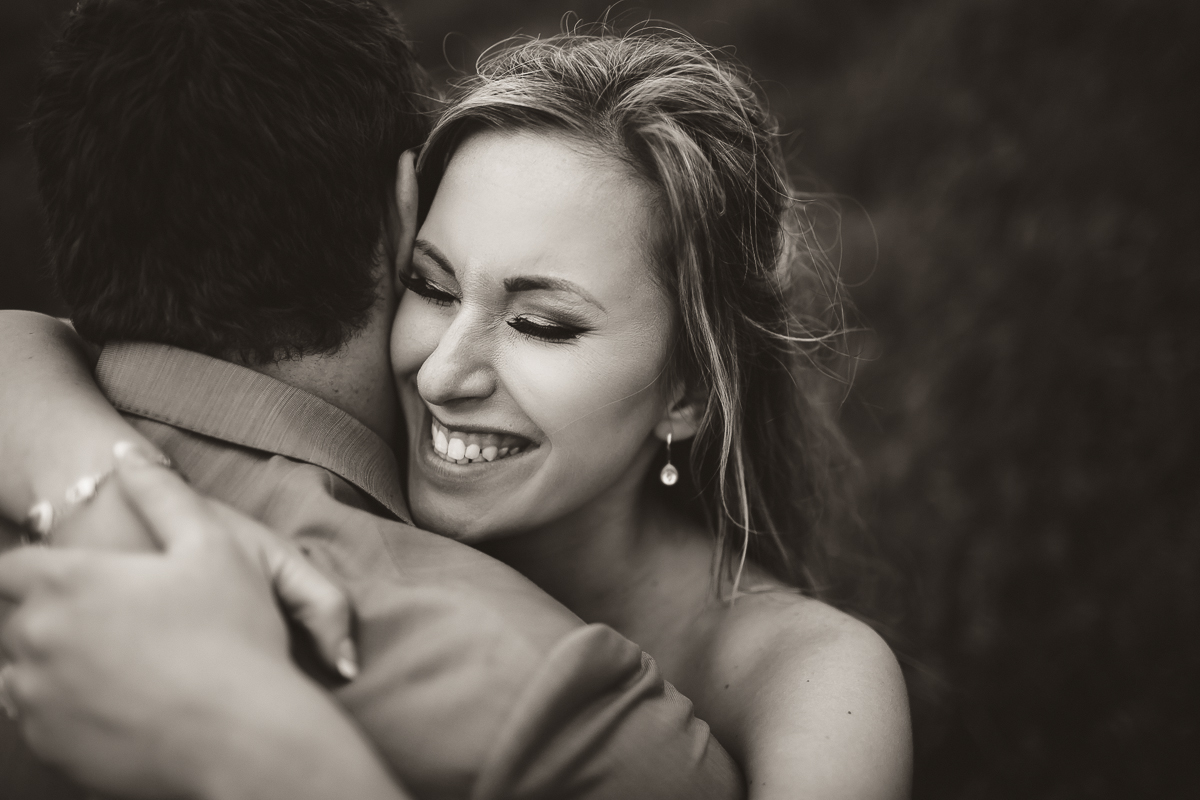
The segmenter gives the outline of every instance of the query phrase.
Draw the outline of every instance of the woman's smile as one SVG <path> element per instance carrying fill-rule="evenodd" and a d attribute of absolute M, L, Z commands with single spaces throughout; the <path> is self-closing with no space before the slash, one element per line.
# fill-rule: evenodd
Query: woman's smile
<path fill-rule="evenodd" d="M 437 475 L 470 475 L 473 481 L 484 477 L 482 470 L 490 468 L 488 475 L 497 468 L 509 468 L 523 456 L 539 455 L 539 444 L 532 438 L 505 429 L 484 426 L 464 421 L 456 424 L 444 422 L 426 406 L 426 417 L 423 434 L 417 447 L 421 452 L 420 465 L 434 468 Z"/>
<path fill-rule="evenodd" d="M 452 427 L 442 423 L 431 413 L 430 433 L 432 450 L 446 462 L 461 465 L 490 463 L 511 458 L 533 449 L 536 445 L 527 438 L 507 432 L 482 429 L 461 430 L 464 426 Z"/>
<path fill-rule="evenodd" d="M 420 435 L 411 448 L 409 484 L 425 486 L 441 495 L 462 498 L 464 494 L 489 493 L 520 485 L 528 480 L 538 468 L 544 453 L 537 443 L 527 437 L 507 431 L 467 423 L 453 424 L 442 423 L 426 406 Z"/>

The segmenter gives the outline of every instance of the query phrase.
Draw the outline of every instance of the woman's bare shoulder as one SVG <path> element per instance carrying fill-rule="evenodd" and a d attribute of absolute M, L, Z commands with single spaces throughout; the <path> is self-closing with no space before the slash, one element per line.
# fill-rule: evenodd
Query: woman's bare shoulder
<path fill-rule="evenodd" d="M 741 595 L 727 610 L 721 623 L 714 655 L 724 670 L 753 671 L 766 682 L 760 687 L 773 693 L 799 694 L 810 700 L 821 696 L 856 697 L 874 702 L 907 700 L 904 682 L 895 656 L 884 640 L 867 624 L 820 601 L 783 588 Z M 852 716 L 854 709 L 844 709 L 842 714 Z"/>
<path fill-rule="evenodd" d="M 907 796 L 911 765 L 911 736 L 906 689 L 900 668 L 890 648 L 870 626 L 821 602 L 782 588 L 740 596 L 726 612 L 714 643 L 713 666 L 732 702 L 743 710 L 744 751 L 749 772 L 766 785 L 755 787 L 752 796 L 771 797 L 774 793 L 762 791 L 770 782 L 810 797 L 867 797 L 894 798 Z"/>
<path fill-rule="evenodd" d="M 767 585 L 748 592 L 742 592 L 734 602 L 728 604 L 721 623 L 722 640 L 751 648 L 765 657 L 776 655 L 791 660 L 797 657 L 812 665 L 830 662 L 858 662 L 865 657 L 871 664 L 881 660 L 893 665 L 895 661 L 890 649 L 879 635 L 867 624 L 848 614 L 788 587 Z"/>

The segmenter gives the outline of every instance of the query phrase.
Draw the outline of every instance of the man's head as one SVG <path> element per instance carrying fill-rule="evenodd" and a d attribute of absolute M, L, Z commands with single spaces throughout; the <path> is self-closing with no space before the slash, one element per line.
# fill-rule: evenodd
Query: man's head
<path fill-rule="evenodd" d="M 84 0 L 69 17 L 44 69 L 30 129 L 47 216 L 53 271 L 79 333 L 94 341 L 133 339 L 162 342 L 220 357 L 257 362 L 336 350 L 356 331 L 375 301 L 380 278 L 378 258 L 400 153 L 423 142 L 428 127 L 425 81 L 395 20 L 372 0 Z"/>

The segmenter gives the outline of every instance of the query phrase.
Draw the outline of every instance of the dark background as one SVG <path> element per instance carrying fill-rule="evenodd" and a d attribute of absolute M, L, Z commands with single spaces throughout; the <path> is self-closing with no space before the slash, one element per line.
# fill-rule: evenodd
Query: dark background
<path fill-rule="evenodd" d="M 1197 428 L 1198 175 L 1200 3 L 1115 0 L 744 0 L 738 3 L 673 0 L 616 7 L 619 20 L 667 19 L 712 45 L 729 46 L 750 66 L 786 127 L 800 182 L 842 197 L 845 273 L 862 316 L 875 332 L 843 416 L 868 470 L 866 517 L 895 578 L 862 610 L 890 638 L 907 670 L 916 736 L 916 795 L 921 798 L 1200 797 L 1200 505 Z M 56 310 L 41 271 L 42 250 L 32 162 L 17 125 L 28 105 L 41 42 L 65 0 L 2 0 L 0 21 L 0 306 Z M 471 66 L 479 50 L 511 33 L 554 33 L 569 9 L 589 22 L 604 13 L 604 2 L 397 2 L 428 68 L 442 80 Z"/>

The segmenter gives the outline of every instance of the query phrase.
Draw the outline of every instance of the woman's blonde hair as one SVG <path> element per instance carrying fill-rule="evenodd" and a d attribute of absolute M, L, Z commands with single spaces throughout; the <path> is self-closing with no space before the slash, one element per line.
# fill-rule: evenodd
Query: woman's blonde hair
<path fill-rule="evenodd" d="M 731 582 L 735 597 L 746 555 L 778 578 L 817 595 L 827 586 L 823 570 L 835 527 L 851 510 L 846 491 L 853 462 L 825 395 L 843 337 L 844 317 L 839 279 L 814 239 L 805 201 L 790 186 L 775 125 L 745 75 L 735 64 L 682 33 L 645 29 L 623 35 L 604 30 L 504 42 L 481 56 L 476 75 L 464 80 L 436 125 L 421 157 L 422 196 L 427 202 L 458 143 L 476 130 L 550 130 L 579 138 L 624 163 L 658 194 L 660 234 L 652 255 L 667 294 L 676 303 L 680 328 L 670 369 L 701 409 L 698 432 L 691 442 L 687 486 L 672 492 L 686 507 L 700 512 L 717 539 L 715 566 L 719 582 Z"/>

